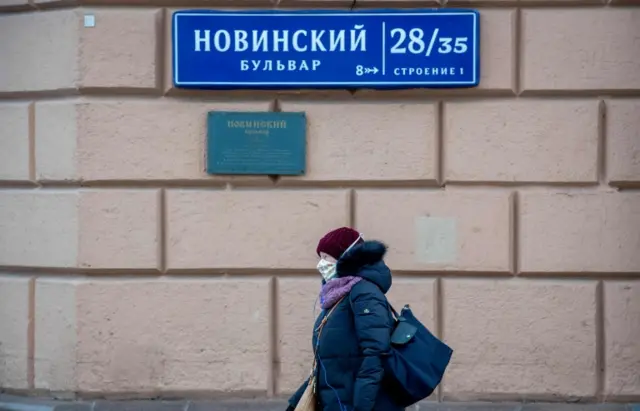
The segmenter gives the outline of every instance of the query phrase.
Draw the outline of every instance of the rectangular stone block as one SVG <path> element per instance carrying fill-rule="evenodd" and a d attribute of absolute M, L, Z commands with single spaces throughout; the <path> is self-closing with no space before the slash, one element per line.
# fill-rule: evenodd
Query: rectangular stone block
<path fill-rule="evenodd" d="M 78 67 L 80 74 L 80 87 L 152 89 L 160 90 L 161 80 L 159 73 L 159 49 L 158 42 L 161 35 L 162 13 L 161 9 L 145 8 L 138 9 L 124 8 L 112 8 L 108 9 L 79 9 L 82 19 L 87 15 L 95 15 L 95 27 L 88 29 L 81 26 L 79 34 L 80 40 Z"/>
<path fill-rule="evenodd" d="M 512 9 L 481 9 L 480 14 L 480 77 L 479 90 L 514 91 L 515 87 L 515 56 L 516 50 L 515 46 L 516 22 L 516 11 Z"/>
<path fill-rule="evenodd" d="M 463 192 L 411 190 L 358 190 L 356 202 L 356 225 L 366 238 L 382 240 L 390 246 L 387 261 L 392 269 L 424 271 L 464 271 L 505 272 L 509 271 L 510 201 L 508 192 L 468 190 Z"/>
<path fill-rule="evenodd" d="M 408 409 L 410 411 L 523 411 L 525 406 L 512 402 L 494 402 L 490 401 L 482 402 L 443 402 L 439 403 L 434 401 L 430 402 L 425 401 L 415 405 Z"/>
<path fill-rule="evenodd" d="M 281 104 L 281 110 L 287 112 L 306 112 L 308 125 L 307 170 L 304 180 L 435 180 L 436 164 L 436 137 L 437 123 L 436 108 L 434 104 L 422 103 L 389 104 L 374 102 L 289 102 L 285 100 Z M 295 178 L 286 178 L 282 180 L 290 180 Z"/>
<path fill-rule="evenodd" d="M 0 38 L 11 38 L 12 41 L 0 43 L 0 61 L 6 62 L 4 75 L 0 79 L 0 92 L 12 93 L 46 91 L 61 91 L 85 88 L 159 89 L 160 85 L 156 58 L 158 53 L 157 42 L 160 33 L 161 11 L 157 9 L 95 9 L 70 9 L 19 14 L 7 14 L 0 17 Z M 95 27 L 84 27 L 84 15 L 95 16 Z"/>
<path fill-rule="evenodd" d="M 37 178 L 43 180 L 143 180 L 216 178 L 207 176 L 205 170 L 207 112 L 216 110 L 225 111 L 268 111 L 269 102 L 226 102 L 222 103 L 194 102 L 185 102 L 177 100 L 160 99 L 156 100 L 128 100 L 114 101 L 92 100 L 56 101 L 36 103 L 36 134 Z"/>
<path fill-rule="evenodd" d="M 280 411 L 288 407 L 288 401 L 285 399 L 280 398 L 276 399 L 265 399 L 229 400 L 195 401 L 190 401 L 188 411 L 208 411 L 212 410 L 221 411 L 235 411 L 239 410 L 246 411 Z"/>
<path fill-rule="evenodd" d="M 635 406 L 622 403 L 617 404 L 613 403 L 590 404 L 580 403 L 576 404 L 558 403 L 531 403 L 520 406 L 516 411 L 638 411 L 633 407 Z"/>
<path fill-rule="evenodd" d="M 0 230 L 3 234 L 0 238 L 0 265 L 19 266 L 72 267 L 76 266 L 78 259 L 78 240 L 79 220 L 77 204 L 77 194 L 72 191 L 60 191 L 13 190 L 9 191 L 0 191 Z"/>
<path fill-rule="evenodd" d="M 79 190 L 13 190 L 0 193 L 0 232 L 7 234 L 0 237 L 0 265 L 37 267 L 118 268 L 154 269 L 158 267 L 159 195 L 157 190 Z"/>
<path fill-rule="evenodd" d="M 312 335 L 315 318 L 320 314 L 321 310 L 318 296 L 321 288 L 321 280 L 318 274 L 318 278 L 309 278 L 305 279 L 283 277 L 278 279 L 277 292 L 278 334 L 278 355 L 279 367 L 276 371 L 277 379 L 277 389 L 278 393 L 290 394 L 296 391 L 309 375 L 311 371 L 313 356 Z"/>
<path fill-rule="evenodd" d="M 190 409 L 192 405 L 191 401 L 187 400 L 152 400 L 131 400 L 127 401 L 99 400 L 91 403 L 90 411 L 112 411 L 116 408 L 121 411 L 186 411 Z M 72 410 L 75 411 L 85 411 L 83 410 Z"/>
<path fill-rule="evenodd" d="M 521 195 L 520 201 L 519 248 L 521 272 L 536 273 L 563 272 L 568 273 L 590 272 L 601 273 L 626 272 L 640 272 L 640 236 L 640 193 L 609 192 L 589 193 L 545 192 L 526 192 Z"/>
<path fill-rule="evenodd" d="M 83 280 L 41 277 L 36 280 L 35 299 L 35 358 L 34 362 L 35 386 L 37 388 L 60 392 L 76 390 L 78 386 L 77 373 L 78 360 L 77 355 L 77 327 L 78 323 L 77 306 L 77 287 L 83 284 Z M 94 325 L 99 327 L 100 323 Z"/>
<path fill-rule="evenodd" d="M 278 341 L 279 347 L 278 352 L 279 366 L 277 384 L 278 392 L 289 394 L 296 391 L 309 375 L 313 354 L 311 338 L 315 319 L 321 312 L 318 298 L 321 286 L 320 277 L 313 279 L 290 278 L 284 277 L 278 280 Z M 398 312 L 406 304 L 410 304 L 415 315 L 428 327 L 435 333 L 435 280 L 429 279 L 422 280 L 402 279 L 394 279 L 392 287 L 387 296 Z"/>
<path fill-rule="evenodd" d="M 632 100 L 610 100 L 606 102 L 607 111 L 606 142 L 606 155 L 607 175 L 610 181 L 623 184 L 636 183 L 640 182 L 640 99 Z"/>
<path fill-rule="evenodd" d="M 75 11 L 69 10 L 62 11 L 22 13 L 18 14 L 6 14 L 0 16 L 0 38 L 13 40 L 0 42 L 0 59 L 3 63 L 3 74 L 0 78 L 0 92 L 30 92 L 44 90 L 64 90 L 76 88 L 79 77 L 77 62 L 79 43 L 80 17 Z M 38 31 L 32 28 L 39 27 Z"/>
<path fill-rule="evenodd" d="M 559 282 L 524 280 L 443 280 L 444 339 L 454 350 L 452 361 L 446 373 L 443 387 L 445 399 L 486 398 L 497 395 L 510 396 L 520 399 L 552 395 L 557 400 L 570 396 L 591 397 L 596 394 L 596 281 Z"/>
<path fill-rule="evenodd" d="M 322 7 L 331 9 L 336 8 L 347 8 L 351 7 L 352 3 L 349 3 L 349 0 L 279 0 L 278 6 L 295 8 L 293 7 L 304 7 L 309 8 L 318 7 Z M 362 2 L 357 6 L 368 7 L 375 7 L 380 5 L 380 0 L 359 0 Z M 437 0 L 425 0 L 424 3 L 433 6 L 438 5 Z M 397 3 L 405 0 L 388 0 L 384 3 Z"/>
<path fill-rule="evenodd" d="M 604 322 L 605 344 L 605 394 L 609 397 L 640 397 L 640 327 L 639 323 L 640 315 L 640 281 L 627 281 L 625 282 L 604 282 L 604 310 L 605 318 Z"/>
<path fill-rule="evenodd" d="M 0 274 L 0 388 L 28 389 L 28 346 L 29 314 L 30 278 Z"/>
<path fill-rule="evenodd" d="M 453 5 L 463 7 L 479 7 L 481 11 L 485 6 L 498 7 L 513 6 L 530 7 L 536 7 L 545 6 L 556 7 L 560 6 L 567 7 L 578 7 L 588 5 L 604 5 L 606 0 L 449 0 L 446 5 Z"/>
<path fill-rule="evenodd" d="M 96 155 L 99 160 L 101 154 L 85 149 L 78 151 L 87 144 L 79 144 L 79 133 L 81 129 L 87 129 L 86 125 L 80 128 L 77 108 L 81 105 L 64 100 L 58 101 L 38 102 L 34 104 L 35 120 L 35 136 L 34 141 L 36 162 L 35 167 L 36 179 L 52 181 L 59 180 L 71 180 L 78 179 L 83 176 L 78 171 L 78 163 L 88 158 L 87 163 L 96 165 Z M 108 173 L 114 170 L 120 170 L 123 166 L 122 162 L 118 162 L 117 166 L 103 170 Z M 129 151 L 118 145 L 118 152 L 120 156 Z M 89 127 L 87 135 L 91 136 L 100 135 Z M 106 143 L 111 141 L 119 135 L 110 133 Z M 109 118 L 100 112 L 104 117 L 104 121 Z M 104 124 L 110 124 L 107 120 Z"/>
<path fill-rule="evenodd" d="M 33 4 L 42 7 L 54 7 L 79 5 L 104 6 L 116 6 L 120 5 L 145 7 L 154 6 L 165 6 L 169 7 L 177 5 L 185 5 L 181 1 L 169 0 L 31 0 Z M 233 4 L 237 7 L 249 7 L 259 5 L 269 5 L 274 3 L 270 0 L 234 0 L 231 2 L 224 0 L 199 0 L 191 3 L 195 7 L 202 7 L 213 8 Z"/>
<path fill-rule="evenodd" d="M 640 35 L 640 10 L 632 8 L 614 9 L 610 8 L 527 9 L 522 11 L 522 36 L 523 48 L 521 66 L 522 89 L 526 91 L 557 90 L 600 90 L 623 91 L 640 88 L 640 44 L 636 40 Z"/>
<path fill-rule="evenodd" d="M 520 100 L 497 100 L 481 102 L 457 102 L 446 104 L 444 130 L 445 158 L 444 163 L 446 180 L 472 182 L 488 181 L 511 182 L 550 182 L 597 183 L 598 130 L 599 104 L 597 100 Z"/>
<path fill-rule="evenodd" d="M 37 282 L 36 328 L 40 330 L 36 347 L 36 368 L 42 376 L 38 378 L 36 388 L 54 387 L 87 393 L 136 393 L 189 391 L 227 392 L 244 391 L 265 394 L 267 389 L 269 354 L 269 279 L 196 279 L 82 280 L 42 279 Z M 53 356 L 56 352 L 65 353 L 60 357 Z M 70 385 L 61 387 L 60 380 Z M 68 300 L 59 302 L 60 295 Z"/>
<path fill-rule="evenodd" d="M 168 190 L 167 195 L 167 244 L 168 248 L 167 263 L 169 269 L 238 268 L 267 268 L 312 269 L 316 267 L 315 252 L 318 239 L 331 229 L 346 225 L 348 220 L 348 192 L 343 190 L 292 191 L 224 191 Z"/>
<path fill-rule="evenodd" d="M 8 103 L 6 104 L 0 104 L 0 138 L 0 180 L 29 180 L 29 103 Z"/>
<path fill-rule="evenodd" d="M 88 190 L 80 193 L 79 202 L 78 266 L 89 268 L 110 268 L 155 269 L 159 268 L 159 252 L 160 196 L 158 190 L 103 190 Z"/>
<path fill-rule="evenodd" d="M 3 11 L 11 11 L 15 10 L 28 9 L 29 7 L 29 1 L 27 0 L 0 0 L 0 10 Z"/>

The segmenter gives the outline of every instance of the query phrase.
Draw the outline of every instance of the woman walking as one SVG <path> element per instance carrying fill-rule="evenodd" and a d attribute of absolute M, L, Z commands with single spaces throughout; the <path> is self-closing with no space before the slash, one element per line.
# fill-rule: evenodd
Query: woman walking
<path fill-rule="evenodd" d="M 385 295 L 392 285 L 392 273 L 383 260 L 387 247 L 379 241 L 365 241 L 359 233 L 351 228 L 344 227 L 329 232 L 319 241 L 316 252 L 319 258 L 317 268 L 323 278 L 320 299 L 322 311 L 315 323 L 312 341 L 315 355 L 314 378 L 310 380 L 315 382 L 315 411 L 401 411 L 405 409 L 394 402 L 384 371 L 384 358 L 391 353 L 391 335 L 395 322 Z M 288 411 L 294 411 L 309 384 L 307 379 L 290 399 Z"/>

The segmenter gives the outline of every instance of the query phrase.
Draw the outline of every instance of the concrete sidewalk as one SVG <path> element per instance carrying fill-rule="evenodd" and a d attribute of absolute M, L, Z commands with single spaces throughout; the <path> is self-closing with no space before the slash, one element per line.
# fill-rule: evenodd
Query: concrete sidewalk
<path fill-rule="evenodd" d="M 166 401 L 157 400 L 117 401 L 100 400 L 94 401 L 62 401 L 32 398 L 7 395 L 0 395 L 0 411 L 284 411 L 286 407 L 286 402 L 282 400 L 198 400 L 190 401 L 186 400 Z M 407 411 L 640 411 L 640 404 L 578 404 L 544 403 L 437 403 L 426 402 L 412 407 Z"/>

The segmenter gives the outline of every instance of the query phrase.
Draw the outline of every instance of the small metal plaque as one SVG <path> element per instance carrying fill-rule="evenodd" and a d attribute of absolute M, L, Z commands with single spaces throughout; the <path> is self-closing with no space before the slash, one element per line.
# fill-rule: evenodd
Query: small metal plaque
<path fill-rule="evenodd" d="M 306 158 L 306 115 L 302 112 L 215 112 L 208 113 L 207 154 L 207 174 L 278 175 L 301 175 L 305 174 Z"/>

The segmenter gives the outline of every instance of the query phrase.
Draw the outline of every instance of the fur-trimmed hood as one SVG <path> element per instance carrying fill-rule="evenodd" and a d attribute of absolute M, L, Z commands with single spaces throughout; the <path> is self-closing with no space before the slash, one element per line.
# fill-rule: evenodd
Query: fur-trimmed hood
<path fill-rule="evenodd" d="M 390 270 L 383 260 L 387 250 L 387 246 L 381 242 L 372 240 L 359 243 L 341 257 L 337 263 L 337 273 L 339 277 L 354 276 L 358 276 L 375 284 L 385 293 L 389 290 L 392 284 L 392 278 Z"/>

